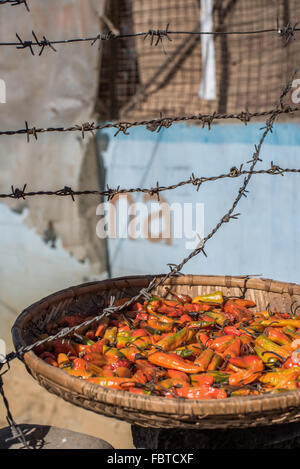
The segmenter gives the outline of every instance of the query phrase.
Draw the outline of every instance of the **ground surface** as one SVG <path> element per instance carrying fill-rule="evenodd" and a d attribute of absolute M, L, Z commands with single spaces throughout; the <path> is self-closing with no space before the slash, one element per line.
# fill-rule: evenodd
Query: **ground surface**
<path fill-rule="evenodd" d="M 17 360 L 11 362 L 11 370 L 8 374 L 4 376 L 5 387 L 5 391 L 10 404 L 13 415 L 17 423 L 35 424 L 56 426 L 64 429 L 82 433 L 100 438 L 108 442 L 116 449 L 124 449 L 133 448 L 131 433 L 129 424 L 116 420 L 107 418 L 76 407 L 49 393 L 37 384 L 33 378 L 28 374 L 23 364 Z M 5 420 L 5 412 L 2 401 L 0 403 L 0 428 L 8 426 Z"/>

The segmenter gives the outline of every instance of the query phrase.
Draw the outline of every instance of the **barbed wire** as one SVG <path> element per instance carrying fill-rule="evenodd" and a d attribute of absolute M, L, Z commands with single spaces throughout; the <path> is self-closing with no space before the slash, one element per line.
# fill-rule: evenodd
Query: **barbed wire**
<path fill-rule="evenodd" d="M 254 169 L 257 163 L 261 161 L 260 154 L 262 146 L 268 134 L 272 132 L 274 123 L 279 114 L 277 112 L 283 105 L 283 100 L 291 88 L 293 80 L 300 67 L 299 65 L 288 82 L 283 90 L 278 103 L 273 112 L 268 118 L 262 135 L 258 145 L 255 145 L 255 150 L 250 161 L 251 165 L 249 170 L 246 175 L 231 206 L 216 225 L 204 239 L 200 241 L 199 245 L 188 256 L 184 258 L 180 264 L 168 264 L 170 270 L 167 274 L 163 275 L 158 278 L 154 277 L 146 288 L 141 289 L 136 295 L 120 306 L 114 306 L 114 297 L 111 297 L 109 307 L 104 307 L 101 314 L 78 325 L 70 328 L 64 328 L 56 334 L 45 338 L 34 343 L 20 348 L 14 352 L 6 355 L 0 363 L 0 372 L 5 364 L 9 367 L 10 362 L 17 357 L 23 359 L 24 354 L 45 343 L 48 343 L 58 338 L 64 338 L 73 333 L 81 327 L 90 325 L 101 320 L 105 316 L 119 312 L 127 308 L 132 304 L 142 298 L 150 299 L 150 293 L 153 289 L 162 285 L 171 277 L 180 274 L 183 267 L 189 260 L 201 253 L 207 257 L 207 255 L 204 249 L 207 243 L 225 223 L 238 218 L 240 214 L 234 212 L 243 196 L 247 197 L 247 187 L 253 175 L 261 173 Z M 21 428 L 17 426 L 10 412 L 9 406 L 3 388 L 2 372 L 0 375 L 0 391 L 7 413 L 7 421 L 11 429 L 12 435 L 12 439 L 18 439 L 25 448 L 29 448 Z M 271 163 L 271 167 L 267 174 L 282 174 L 283 169 Z M 243 175 L 242 166 L 239 171 L 237 168 L 232 168 L 234 175 L 237 171 Z M 16 189 L 12 191 L 16 194 Z M 299 170 L 291 170 L 294 172 Z M 24 186 L 23 193 L 26 187 Z M 73 194 L 68 193 L 73 197 Z"/>
<path fill-rule="evenodd" d="M 30 11 L 27 0 L 0 0 L 0 6 L 6 4 L 10 4 L 12 6 L 22 5 L 23 4 L 28 12 Z"/>
<path fill-rule="evenodd" d="M 33 39 L 23 40 L 17 32 L 16 35 L 18 42 L 13 41 L 9 42 L 0 42 L 0 46 L 12 46 L 22 50 L 29 49 L 32 55 L 35 56 L 35 49 L 39 48 L 39 57 L 47 46 L 52 49 L 52 51 L 56 52 L 54 45 L 62 45 L 89 42 L 91 46 L 96 44 L 112 40 L 136 38 L 140 37 L 146 40 L 148 37 L 150 46 L 157 46 L 161 43 L 163 47 L 163 40 L 166 39 L 171 42 L 172 40 L 171 35 L 213 35 L 217 36 L 228 35 L 254 35 L 270 33 L 275 33 L 280 37 L 284 39 L 283 44 L 285 46 L 289 43 L 291 39 L 296 39 L 295 32 L 300 31 L 300 28 L 297 28 L 298 22 L 293 24 L 289 23 L 281 27 L 278 24 L 277 27 L 265 29 L 248 31 L 183 31 L 177 30 L 175 31 L 169 30 L 169 22 L 165 29 L 150 29 L 144 32 L 129 33 L 125 34 L 121 33 L 117 34 L 110 30 L 106 33 L 101 33 L 95 36 L 79 38 L 63 39 L 58 39 L 48 40 L 44 34 L 40 41 L 34 31 L 32 31 Z M 9 2 L 1 2 L 4 3 L 10 3 L 13 5 L 24 3 L 27 9 L 29 10 L 26 0 L 16 0 Z"/>
<path fill-rule="evenodd" d="M 215 112 L 212 114 L 197 114 L 181 116 L 170 116 L 130 122 L 124 121 L 102 124 L 96 124 L 93 122 L 88 122 L 77 124 L 67 127 L 63 126 L 57 127 L 29 127 L 28 122 L 25 120 L 25 128 L 14 130 L 0 130 L 0 136 L 5 136 L 26 135 L 28 144 L 32 136 L 36 141 L 39 134 L 61 132 L 79 132 L 84 140 L 86 132 L 90 132 L 94 137 L 96 131 L 107 129 L 116 129 L 115 137 L 120 133 L 126 135 L 130 135 L 128 130 L 135 127 L 144 126 L 148 130 L 152 132 L 159 132 L 163 128 L 169 128 L 172 124 L 181 122 L 192 121 L 199 122 L 203 129 L 206 125 L 210 131 L 213 122 L 215 121 L 226 119 L 236 119 L 245 124 L 245 125 L 255 118 L 270 116 L 276 113 L 276 117 L 283 114 L 292 114 L 300 111 L 300 106 L 291 106 L 282 104 L 279 109 L 271 109 L 266 111 L 256 112 L 242 111 L 238 113 L 222 114 Z"/>
<path fill-rule="evenodd" d="M 3 372 L 0 373 L 0 394 L 2 398 L 6 411 L 6 419 L 12 433 L 12 437 L 7 439 L 6 438 L 6 442 L 13 440 L 18 439 L 22 446 L 20 449 L 29 449 L 29 446 L 23 433 L 22 429 L 18 426 L 16 422 L 15 422 L 10 410 L 9 403 L 7 399 L 4 391 L 3 380 L 3 376 L 10 368 L 9 362 L 7 362 L 7 369 Z M 2 367 L 0 363 L 0 372 Z"/>
<path fill-rule="evenodd" d="M 155 276 L 147 287 L 142 289 L 133 297 L 121 306 L 114 306 L 114 299 L 112 296 L 109 307 L 104 308 L 102 313 L 97 317 L 90 319 L 70 328 L 64 328 L 56 334 L 45 338 L 30 345 L 21 347 L 16 351 L 6 356 L 7 363 L 18 356 L 19 357 L 39 346 L 52 341 L 56 339 L 63 338 L 75 332 L 80 328 L 101 321 L 105 315 L 110 315 L 128 308 L 132 304 L 142 298 L 149 299 L 151 291 L 164 283 L 169 278 L 179 274 L 185 264 L 192 258 L 201 253 L 207 256 L 204 248 L 206 244 L 223 225 L 233 219 L 237 219 L 240 214 L 234 212 L 241 198 L 246 195 L 249 182 L 254 173 L 254 169 L 258 161 L 262 161 L 259 157 L 263 143 L 268 133 L 272 132 L 274 122 L 277 116 L 276 111 L 274 114 L 267 119 L 263 134 L 258 145 L 256 146 L 253 154 L 249 173 L 245 178 L 231 207 L 230 208 L 206 237 L 200 241 L 200 245 L 178 265 L 174 264 L 168 264 L 170 268 L 170 272 L 162 276 L 157 280 Z M 281 95 L 279 106 L 282 102 L 282 100 L 290 88 L 290 81 Z"/>
<path fill-rule="evenodd" d="M 239 168 L 235 167 L 230 168 L 229 172 L 215 176 L 205 177 L 195 177 L 194 173 L 187 179 L 175 184 L 167 186 L 160 186 L 158 180 L 155 187 L 147 188 L 131 188 L 127 189 L 118 187 L 114 189 L 107 185 L 107 189 L 102 191 L 98 190 L 74 190 L 69 186 L 53 191 L 48 190 L 30 191 L 26 191 L 27 185 L 26 183 L 22 189 L 12 186 L 11 187 L 11 193 L 0 193 L 0 199 L 21 199 L 25 200 L 27 197 L 42 196 L 47 196 L 70 197 L 75 201 L 75 196 L 90 195 L 104 196 L 108 201 L 113 199 L 115 196 L 133 193 L 142 193 L 147 194 L 152 197 L 156 195 L 160 202 L 159 193 L 172 190 L 188 185 L 195 185 L 197 192 L 203 183 L 215 181 L 227 178 L 235 178 L 252 174 L 255 175 L 279 175 L 283 176 L 287 173 L 300 173 L 300 169 L 294 168 L 283 168 L 273 163 L 272 160 L 270 167 L 271 168 L 251 171 L 242 169 L 243 165 Z"/>
<path fill-rule="evenodd" d="M 225 223 L 238 218 L 240 214 L 234 212 L 242 197 L 247 197 L 247 187 L 254 173 L 254 169 L 257 163 L 261 161 L 260 156 L 261 149 L 268 134 L 272 133 L 274 123 L 278 115 L 276 111 L 282 106 L 283 100 L 291 88 L 293 80 L 300 67 L 300 64 L 295 70 L 283 90 L 278 103 L 275 108 L 273 114 L 266 120 L 266 124 L 263 128 L 264 131 L 258 144 L 255 148 L 252 158 L 248 163 L 251 163 L 250 169 L 245 177 L 231 206 L 216 225 L 204 239 L 200 241 L 199 245 L 179 264 L 168 264 L 170 270 L 167 274 L 160 276 L 160 279 L 153 278 L 146 288 L 142 288 L 137 294 L 121 306 L 114 306 L 114 297 L 111 298 L 109 307 L 103 307 L 103 312 L 98 316 L 83 322 L 76 326 L 69 328 L 64 328 L 56 334 L 38 341 L 33 344 L 21 347 L 15 352 L 8 354 L 3 362 L 8 363 L 16 357 L 21 357 L 27 352 L 45 343 L 50 342 L 56 339 L 65 337 L 76 331 L 81 327 L 90 325 L 101 320 L 106 315 L 110 315 L 122 311 L 127 308 L 135 302 L 142 298 L 150 299 L 150 293 L 153 289 L 158 287 L 165 283 L 170 277 L 180 274 L 183 267 L 190 259 L 201 253 L 207 257 L 204 247 L 207 243 Z M 274 170 L 280 173 L 281 168 L 273 166 Z"/>

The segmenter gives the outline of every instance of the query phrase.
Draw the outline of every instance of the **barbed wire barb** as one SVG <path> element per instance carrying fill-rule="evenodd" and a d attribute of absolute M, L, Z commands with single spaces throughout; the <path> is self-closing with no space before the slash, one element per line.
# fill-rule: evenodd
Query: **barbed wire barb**
<path fill-rule="evenodd" d="M 24 4 L 25 7 L 28 12 L 30 12 L 30 11 L 27 0 L 1 0 L 0 2 L 0 6 L 6 4 L 10 4 L 12 6 L 16 6 Z"/>

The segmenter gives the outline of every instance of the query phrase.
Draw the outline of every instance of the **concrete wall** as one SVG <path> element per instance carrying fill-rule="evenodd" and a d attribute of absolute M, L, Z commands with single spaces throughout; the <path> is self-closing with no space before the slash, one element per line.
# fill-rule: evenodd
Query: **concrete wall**
<path fill-rule="evenodd" d="M 65 287 L 106 276 L 106 263 L 105 244 L 95 236 L 97 197 L 77 199 L 75 203 L 69 198 L 38 197 L 19 201 L 0 202 L 0 339 L 5 339 L 8 353 L 12 350 L 10 329 L 15 319 L 22 309 L 46 295 Z M 83 44 L 57 46 L 57 53 L 46 47 L 42 56 L 32 56 L 29 50 L 22 51 L 11 47 L 1 48 L 0 65 L 0 79 L 6 82 L 6 104 L 0 104 L 0 128 L 10 130 L 24 128 L 27 119 L 29 126 L 43 127 L 69 125 L 95 120 L 94 109 L 98 86 L 101 53 L 97 45 L 92 48 L 88 42 Z M 63 134 L 42 134 L 36 143 L 33 137 L 28 145 L 25 136 L 1 137 L 0 158 L 0 193 L 10 192 L 12 183 L 15 187 L 22 187 L 26 183 L 29 190 L 56 190 L 67 185 L 75 189 L 89 188 L 100 189 L 100 177 L 94 140 L 88 134 L 83 141 L 77 133 Z M 49 424 L 101 437 L 117 447 L 132 447 L 129 425 L 81 410 L 48 393 L 38 386 L 21 363 L 15 361 L 12 365 L 12 370 L 5 378 L 5 390 L 16 422 Z M 30 15 L 21 7 L 2 6 L 0 18 L 0 42 L 15 41 L 17 31 L 24 40 L 32 38 L 32 29 L 40 39 L 45 35 L 49 40 L 96 35 L 101 31 L 105 0 L 30 0 Z M 6 425 L 4 408 L 0 401 L 0 426 Z"/>
<path fill-rule="evenodd" d="M 300 174 L 288 174 L 283 177 L 279 176 L 259 175 L 253 178 L 250 184 L 248 197 L 242 199 L 236 211 L 241 213 L 241 217 L 223 226 L 213 239 L 208 242 L 206 250 L 209 258 L 199 255 L 184 267 L 183 272 L 197 274 L 216 274 L 225 275 L 258 274 L 283 281 L 300 282 L 300 247 L 298 206 L 300 202 L 299 182 Z M 221 124 L 213 126 L 211 130 L 180 124 L 161 130 L 160 134 L 150 132 L 142 128 L 131 129 L 129 137 L 121 134 L 114 138 L 112 131 L 105 131 L 109 139 L 108 149 L 105 154 L 105 164 L 107 168 L 107 181 L 110 187 L 154 187 L 157 180 L 162 185 L 170 185 L 189 178 L 193 172 L 197 176 L 211 176 L 226 173 L 234 166 L 238 167 L 252 158 L 254 147 L 259 141 L 262 134 L 262 123 L 253 123 L 246 126 L 242 124 Z M 159 240 L 129 239 L 110 239 L 109 244 L 109 255 L 111 262 L 112 275 L 156 273 L 168 271 L 167 263 L 178 263 L 191 251 L 186 249 L 186 239 Z M 230 207 L 242 182 L 241 178 L 204 183 L 198 193 L 192 185 L 162 193 L 163 200 L 169 203 L 204 203 L 204 235 L 208 233 Z M 276 123 L 273 134 L 269 134 L 262 149 L 261 157 L 264 161 L 257 164 L 257 169 L 269 168 L 272 161 L 282 167 L 299 168 L 300 140 L 298 123 Z M 130 202 L 143 202 L 145 195 L 131 194 Z M 244 169 L 250 166 L 245 164 Z"/>

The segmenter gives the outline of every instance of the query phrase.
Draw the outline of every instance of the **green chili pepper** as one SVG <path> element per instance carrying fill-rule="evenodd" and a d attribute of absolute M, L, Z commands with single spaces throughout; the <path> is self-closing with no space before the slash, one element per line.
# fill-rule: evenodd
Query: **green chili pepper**
<path fill-rule="evenodd" d="M 187 337 L 189 332 L 188 328 L 185 327 L 176 333 L 166 337 L 161 340 L 156 344 L 161 350 L 168 351 L 174 350 L 179 347 L 185 341 Z"/>

